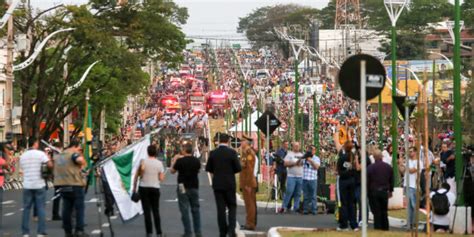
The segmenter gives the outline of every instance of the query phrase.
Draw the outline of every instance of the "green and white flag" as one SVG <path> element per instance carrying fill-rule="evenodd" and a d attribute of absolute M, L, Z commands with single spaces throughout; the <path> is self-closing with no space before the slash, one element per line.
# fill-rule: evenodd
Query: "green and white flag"
<path fill-rule="evenodd" d="M 132 219 L 138 215 L 142 214 L 143 212 L 140 202 L 136 203 L 131 200 L 131 196 L 133 187 L 133 179 L 142 159 L 148 158 L 147 152 L 147 148 L 150 144 L 150 135 L 147 135 L 138 142 L 120 151 L 104 164 L 103 170 L 121 216 L 122 220 L 125 222 Z"/>

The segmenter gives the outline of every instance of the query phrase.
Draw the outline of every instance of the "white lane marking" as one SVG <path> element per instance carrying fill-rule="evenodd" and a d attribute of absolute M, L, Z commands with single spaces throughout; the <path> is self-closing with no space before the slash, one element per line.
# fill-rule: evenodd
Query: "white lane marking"
<path fill-rule="evenodd" d="M 178 202 L 178 199 L 176 198 L 174 199 L 165 200 L 165 202 Z"/>
<path fill-rule="evenodd" d="M 101 230 L 95 229 L 97 230 L 93 230 L 91 233 L 91 234 L 96 235 L 100 234 L 101 232 Z"/>
<path fill-rule="evenodd" d="M 105 223 L 101 226 L 104 227 L 109 227 L 109 223 Z"/>
<path fill-rule="evenodd" d="M 14 212 L 11 212 L 4 214 L 4 216 L 11 216 L 15 214 Z"/>
<path fill-rule="evenodd" d="M 112 216 L 109 218 L 113 220 L 117 219 L 117 216 Z"/>
<path fill-rule="evenodd" d="M 99 200 L 97 198 L 93 198 L 88 201 L 85 202 L 89 203 L 95 203 Z"/>
<path fill-rule="evenodd" d="M 13 200 L 8 200 L 1 203 L 4 205 L 13 204 L 16 202 Z"/>
<path fill-rule="evenodd" d="M 50 201 L 46 201 L 46 204 L 50 204 Z"/>
<path fill-rule="evenodd" d="M 208 171 L 207 176 L 208 174 L 208 179 L 210 186 L 212 186 L 212 182 L 211 175 Z"/>

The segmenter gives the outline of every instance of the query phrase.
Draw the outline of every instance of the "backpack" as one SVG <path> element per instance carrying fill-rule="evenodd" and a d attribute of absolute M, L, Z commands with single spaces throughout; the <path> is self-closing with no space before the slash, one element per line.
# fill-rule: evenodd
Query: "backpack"
<path fill-rule="evenodd" d="M 447 194 L 448 190 L 442 193 L 437 192 L 439 191 L 435 191 L 435 193 L 432 198 L 432 201 L 433 213 L 437 215 L 447 215 L 449 212 L 450 207 L 450 203 L 448 198 L 446 194 Z"/>

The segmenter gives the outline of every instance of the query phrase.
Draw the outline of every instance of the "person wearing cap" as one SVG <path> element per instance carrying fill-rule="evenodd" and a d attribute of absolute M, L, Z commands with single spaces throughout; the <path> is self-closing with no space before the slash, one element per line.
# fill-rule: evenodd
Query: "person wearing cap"
<path fill-rule="evenodd" d="M 303 205 L 303 214 L 308 214 L 310 213 L 316 216 L 317 212 L 317 201 L 316 197 L 317 189 L 317 184 L 318 170 L 320 166 L 320 158 L 316 154 L 316 148 L 314 145 L 310 145 L 303 157 L 303 198 L 304 196 Z"/>
<path fill-rule="evenodd" d="M 224 237 L 228 236 L 232 237 L 236 236 L 235 228 L 236 224 L 236 211 L 237 207 L 236 194 L 236 185 L 235 174 L 240 172 L 242 169 L 237 152 L 229 147 L 230 136 L 226 134 L 220 134 L 218 147 L 210 153 L 206 166 L 206 171 L 210 173 L 212 177 L 212 185 L 214 192 L 215 200 L 217 208 L 217 215 L 220 237 Z M 228 215 L 227 217 L 226 210 L 228 208 Z"/>
<path fill-rule="evenodd" d="M 242 167 L 242 170 L 239 177 L 240 179 L 240 188 L 242 191 L 246 212 L 246 224 L 240 228 L 242 229 L 255 230 L 256 226 L 257 215 L 256 210 L 256 193 L 257 183 L 255 175 L 255 171 L 256 157 L 255 153 L 251 145 L 252 139 L 244 136 L 241 144 L 242 152 L 240 163 Z"/>

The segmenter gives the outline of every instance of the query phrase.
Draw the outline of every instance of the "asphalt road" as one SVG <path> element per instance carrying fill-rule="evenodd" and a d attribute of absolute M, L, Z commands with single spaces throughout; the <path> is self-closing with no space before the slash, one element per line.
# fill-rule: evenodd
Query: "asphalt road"
<path fill-rule="evenodd" d="M 270 228 L 274 226 L 310 227 L 327 228 L 335 228 L 336 224 L 332 215 L 305 216 L 293 214 L 277 215 L 271 207 L 267 210 L 261 207 L 258 211 L 258 232 L 266 232 Z M 161 191 L 160 209 L 162 228 L 165 235 L 169 237 L 180 236 L 183 232 L 177 201 L 176 190 L 176 175 L 167 174 L 166 181 L 162 184 Z M 203 236 L 218 236 L 217 217 L 213 193 L 206 172 L 201 172 L 199 177 L 200 181 L 201 217 Z M 3 214 L 3 218 L 4 236 L 21 236 L 22 194 L 22 190 L 4 191 Z M 145 236 L 144 220 L 142 215 L 127 223 L 123 223 L 119 217 L 116 216 L 111 219 L 112 226 L 116 236 L 122 237 L 135 236 L 133 237 Z M 100 231 L 99 218 L 96 198 L 92 189 L 87 195 L 86 200 L 86 231 L 93 236 L 99 236 Z M 50 236 L 63 236 L 63 232 L 60 221 L 53 221 L 47 220 L 47 231 Z M 47 215 L 47 219 L 51 218 L 51 199 L 53 195 L 53 190 L 48 190 Z M 238 222 L 244 223 L 245 217 L 245 211 L 242 205 L 238 207 Z M 104 236 L 111 236 L 105 216 L 102 217 Z M 33 220 L 30 224 L 31 236 L 35 236 L 36 224 Z"/>

